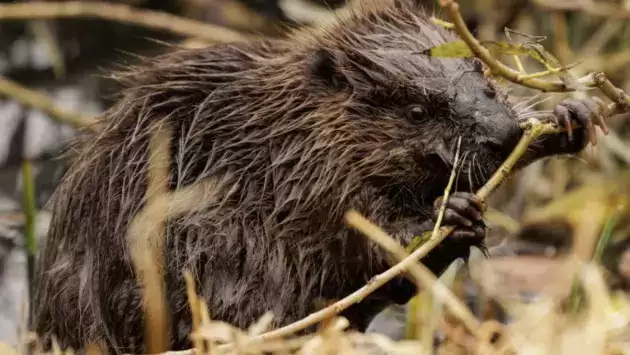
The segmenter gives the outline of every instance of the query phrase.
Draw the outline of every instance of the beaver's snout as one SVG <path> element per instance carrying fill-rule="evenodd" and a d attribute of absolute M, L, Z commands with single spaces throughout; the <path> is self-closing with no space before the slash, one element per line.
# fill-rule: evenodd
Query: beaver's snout
<path fill-rule="evenodd" d="M 505 115 L 496 115 L 494 116 L 486 116 L 478 120 L 475 131 L 475 143 L 492 146 L 494 148 L 502 150 L 512 150 L 522 135 L 522 131 L 516 121 Z"/>

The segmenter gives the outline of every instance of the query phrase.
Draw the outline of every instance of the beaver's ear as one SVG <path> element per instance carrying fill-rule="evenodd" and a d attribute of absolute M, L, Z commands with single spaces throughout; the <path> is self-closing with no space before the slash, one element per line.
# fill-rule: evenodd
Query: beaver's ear
<path fill-rule="evenodd" d="M 307 60 L 307 69 L 310 77 L 315 83 L 319 83 L 336 89 L 342 89 L 349 86 L 348 78 L 344 74 L 341 64 L 342 60 L 340 53 L 336 53 L 328 49 L 321 48 L 310 54 L 311 55 Z"/>

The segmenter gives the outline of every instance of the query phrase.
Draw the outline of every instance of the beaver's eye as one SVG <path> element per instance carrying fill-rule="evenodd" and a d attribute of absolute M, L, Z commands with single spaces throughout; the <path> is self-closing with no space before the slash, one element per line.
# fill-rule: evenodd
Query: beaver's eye
<path fill-rule="evenodd" d="M 480 73 L 483 73 L 483 63 L 479 58 L 475 57 L 473 59 L 473 66 L 474 70 Z"/>
<path fill-rule="evenodd" d="M 425 117 L 425 111 L 423 107 L 419 106 L 410 106 L 408 109 L 408 117 L 413 120 L 423 120 Z"/>
<path fill-rule="evenodd" d="M 484 88 L 484 93 L 486 96 L 487 97 L 491 99 L 495 98 L 497 95 L 496 89 L 493 85 L 489 84 L 485 87 Z"/>

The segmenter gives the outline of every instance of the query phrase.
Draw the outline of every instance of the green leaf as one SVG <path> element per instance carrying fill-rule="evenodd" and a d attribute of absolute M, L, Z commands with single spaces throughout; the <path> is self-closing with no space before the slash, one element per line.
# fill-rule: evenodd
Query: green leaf
<path fill-rule="evenodd" d="M 420 53 L 434 57 L 464 58 L 468 58 L 474 56 L 474 55 L 466 43 L 462 40 L 458 40 L 456 41 L 450 42 L 433 47 L 423 51 Z"/>

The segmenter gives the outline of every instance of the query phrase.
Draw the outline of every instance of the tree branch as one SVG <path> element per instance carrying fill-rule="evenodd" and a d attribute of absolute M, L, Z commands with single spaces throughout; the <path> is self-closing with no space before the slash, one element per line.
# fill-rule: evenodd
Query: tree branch
<path fill-rule="evenodd" d="M 79 17 L 98 18 L 142 26 L 148 28 L 166 31 L 187 37 L 191 37 L 213 42 L 231 42 L 245 40 L 246 36 L 227 28 L 177 16 L 168 13 L 143 9 L 136 9 L 127 5 L 102 2 L 72 1 L 62 2 L 32 1 L 34 2 L 0 4 L 0 20 L 17 20 L 46 19 Z"/>
<path fill-rule="evenodd" d="M 48 97 L 38 92 L 24 87 L 8 79 L 0 77 L 0 94 L 12 99 L 14 99 L 23 104 L 39 110 L 55 119 L 61 123 L 71 125 L 76 127 L 87 126 L 93 128 L 96 121 L 93 117 L 79 114 L 63 110 L 58 106 Z"/>
<path fill-rule="evenodd" d="M 493 73 L 497 74 L 515 83 L 544 92 L 570 92 L 575 90 L 570 88 L 565 84 L 559 81 L 547 81 L 539 79 L 535 77 L 524 77 L 523 74 L 510 68 L 493 57 L 489 50 L 482 45 L 472 34 L 467 27 L 463 19 L 459 10 L 459 4 L 453 0 L 440 0 L 440 6 L 444 8 L 451 18 L 454 30 L 469 47 L 471 51 L 489 67 Z M 596 72 L 577 79 L 578 84 L 588 87 L 599 87 L 605 95 L 615 102 L 617 112 L 630 110 L 630 97 L 621 90 L 615 87 L 608 79 L 604 73 Z"/>

